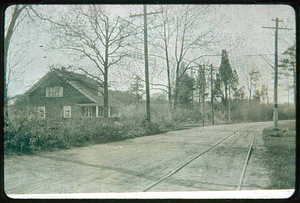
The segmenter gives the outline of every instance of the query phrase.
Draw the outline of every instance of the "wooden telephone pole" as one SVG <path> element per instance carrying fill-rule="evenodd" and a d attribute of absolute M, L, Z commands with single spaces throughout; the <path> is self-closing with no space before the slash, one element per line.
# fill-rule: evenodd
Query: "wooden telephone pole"
<path fill-rule="evenodd" d="M 204 127 L 205 123 L 205 66 L 203 63 L 203 67 L 202 71 L 203 69 L 203 75 L 202 73 L 203 79 L 202 77 L 203 82 L 202 89 L 202 124 Z"/>
<path fill-rule="evenodd" d="M 228 105 L 229 103 L 228 107 L 228 111 L 229 117 L 228 118 L 228 122 L 231 123 L 231 85 L 229 85 L 229 100 Z"/>
<path fill-rule="evenodd" d="M 268 27 L 264 26 L 261 28 L 274 29 L 275 29 L 275 43 L 274 64 L 275 64 L 274 71 L 274 114 L 273 118 L 274 124 L 274 129 L 277 129 L 278 123 L 278 31 L 279 29 L 288 30 L 293 30 L 289 28 L 282 28 L 278 27 L 279 22 L 283 22 L 283 21 L 276 18 L 277 19 L 272 19 L 272 21 L 275 21 L 275 27 Z"/>
<path fill-rule="evenodd" d="M 149 74 L 148 55 L 148 44 L 147 21 L 147 15 L 162 13 L 162 11 L 157 12 L 147 13 L 147 9 L 146 5 L 143 5 L 143 14 L 130 15 L 129 17 L 136 17 L 143 16 L 144 18 L 144 51 L 145 69 L 145 79 L 146 97 L 146 112 L 147 118 L 146 118 L 148 126 L 151 121 L 150 106 L 150 97 L 149 78 Z"/>
<path fill-rule="evenodd" d="M 213 66 L 212 63 L 210 68 L 211 82 L 211 117 L 212 125 L 214 125 L 214 101 L 213 86 Z"/>

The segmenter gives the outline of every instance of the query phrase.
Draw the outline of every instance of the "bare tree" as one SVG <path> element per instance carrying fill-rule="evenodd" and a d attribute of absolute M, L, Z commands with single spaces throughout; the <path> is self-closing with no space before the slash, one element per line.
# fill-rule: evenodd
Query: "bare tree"
<path fill-rule="evenodd" d="M 267 103 L 268 105 L 269 103 L 268 93 L 268 89 L 267 85 L 263 84 L 261 88 L 261 94 L 260 92 L 262 101 Z"/>
<path fill-rule="evenodd" d="M 126 21 L 121 18 L 108 15 L 103 6 L 95 5 L 84 6 L 79 5 L 77 6 L 73 6 L 67 14 L 63 17 L 59 23 L 52 23 L 54 30 L 56 42 L 56 48 L 62 49 L 67 51 L 83 64 L 83 63 L 87 64 L 92 63 L 92 65 L 83 67 L 80 65 L 73 65 L 73 69 L 79 70 L 89 76 L 101 82 L 103 91 L 102 92 L 104 100 L 104 116 L 108 117 L 108 91 L 109 85 L 108 81 L 109 72 L 109 68 L 113 66 L 123 59 L 128 54 L 122 49 L 129 44 L 124 40 L 135 32 L 130 25 L 128 21 Z"/>
<path fill-rule="evenodd" d="M 260 79 L 257 77 L 259 72 L 256 66 L 252 64 L 247 60 L 248 58 L 245 59 L 239 58 L 236 60 L 238 61 L 241 79 L 243 80 L 248 91 L 248 98 L 250 102 L 252 98 L 254 81 Z"/>
<path fill-rule="evenodd" d="M 167 78 L 167 90 L 169 106 L 170 110 L 172 106 L 172 88 L 171 69 L 171 60 L 169 55 L 169 51 L 170 41 L 175 31 L 175 29 L 171 27 L 172 19 L 170 15 L 171 10 L 170 7 L 164 7 L 162 6 L 161 8 L 163 12 L 163 14 L 159 16 L 160 20 L 162 24 L 162 31 L 161 29 L 157 29 L 159 36 L 158 38 L 163 41 L 163 44 L 156 43 L 155 46 L 157 46 L 163 50 L 164 50 L 164 58 L 166 66 Z"/>
<path fill-rule="evenodd" d="M 7 88 L 7 99 L 10 100 L 10 98 L 15 92 L 19 90 L 20 87 L 24 85 L 24 78 L 23 76 L 28 67 L 34 60 L 34 58 L 27 58 L 28 54 L 28 52 L 24 49 L 29 47 L 30 45 L 30 40 L 22 43 L 18 46 L 11 46 L 11 47 L 8 54 L 6 65 L 6 83 L 5 87 Z"/>
<path fill-rule="evenodd" d="M 251 102 L 251 94 L 254 87 L 254 91 L 255 93 L 258 89 L 257 90 L 258 81 L 261 75 L 259 71 L 257 70 L 252 70 L 249 74 L 249 83 L 250 83 L 248 88 L 249 90 L 249 99 Z"/>
<path fill-rule="evenodd" d="M 209 43 L 213 40 L 210 35 L 216 26 L 214 22 L 204 22 L 205 17 L 210 11 L 209 6 L 188 5 L 174 6 L 168 6 L 163 7 L 163 14 L 159 16 L 160 20 L 160 24 L 156 26 L 158 34 L 152 37 L 153 45 L 159 48 L 164 52 L 155 53 L 151 53 L 148 55 L 165 60 L 168 85 L 167 85 L 169 104 L 171 104 L 171 95 L 173 95 L 174 104 L 173 107 L 174 111 L 178 102 L 178 87 L 180 80 L 188 69 L 190 69 L 190 66 L 203 56 L 199 55 L 199 50 L 203 50 L 208 48 Z M 185 62 L 184 66 L 181 65 Z"/>
<path fill-rule="evenodd" d="M 5 27 L 4 46 L 4 73 L 5 71 L 4 78 L 5 83 L 4 90 L 4 110 L 5 116 L 8 116 L 7 108 L 8 106 L 8 88 L 11 70 L 12 70 L 12 66 L 11 65 L 9 69 L 8 66 L 8 61 L 9 51 L 11 40 L 15 31 L 20 23 L 24 20 L 24 16 L 21 15 L 25 9 L 26 9 L 27 5 L 15 5 L 13 6 L 12 6 L 6 10 L 6 14 L 7 27 Z M 8 16 L 8 10 L 11 9 L 11 16 Z"/>

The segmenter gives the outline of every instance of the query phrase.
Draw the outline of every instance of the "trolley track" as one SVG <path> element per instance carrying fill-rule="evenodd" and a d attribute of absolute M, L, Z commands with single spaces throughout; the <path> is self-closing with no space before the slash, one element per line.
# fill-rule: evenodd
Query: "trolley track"
<path fill-rule="evenodd" d="M 264 166 L 265 154 L 265 148 L 260 132 L 270 123 L 257 123 L 253 124 L 240 124 L 194 128 L 182 131 L 173 131 L 159 135 L 142 137 L 124 141 L 50 152 L 42 152 L 36 155 L 24 155 L 5 158 L 5 192 L 9 194 L 44 193 L 84 193 L 121 192 L 138 192 L 143 190 L 153 192 L 182 191 L 207 191 L 249 189 L 264 189 L 270 185 L 269 172 Z M 249 155 L 249 145 L 254 137 L 254 132 L 258 132 Z M 247 162 L 248 167 L 244 167 L 247 157 L 251 157 Z"/>
<path fill-rule="evenodd" d="M 234 132 L 219 141 L 200 153 L 193 157 L 189 160 L 185 162 L 178 167 L 172 171 L 169 172 L 169 173 L 150 185 L 141 192 L 146 192 L 153 188 L 164 181 L 170 177 L 175 175 L 178 172 L 184 168 L 192 162 L 197 159 L 201 156 L 213 149 L 220 144 L 232 136 L 236 134 L 236 132 Z M 255 133 L 251 142 L 249 146 L 249 149 L 244 163 L 243 168 L 241 175 L 240 182 L 238 186 L 238 190 L 241 190 L 245 174 L 246 168 L 248 164 L 251 154 L 251 152 L 253 148 L 254 141 L 257 131 L 247 131 L 246 130 L 247 136 L 249 132 L 251 133 Z M 202 183 L 214 185 L 218 185 L 219 184 L 213 183 L 209 183 L 205 181 Z M 246 149 L 243 147 L 234 147 L 232 148 L 239 149 Z M 244 131 L 238 131 L 241 132 L 246 132 Z"/>
<path fill-rule="evenodd" d="M 245 174 L 246 168 L 250 158 L 252 149 L 253 148 L 254 140 L 256 136 L 256 131 L 253 137 L 252 141 L 249 147 L 249 149 L 246 160 L 245 161 L 243 170 L 240 183 L 239 188 L 240 191 L 243 183 L 243 182 Z"/>

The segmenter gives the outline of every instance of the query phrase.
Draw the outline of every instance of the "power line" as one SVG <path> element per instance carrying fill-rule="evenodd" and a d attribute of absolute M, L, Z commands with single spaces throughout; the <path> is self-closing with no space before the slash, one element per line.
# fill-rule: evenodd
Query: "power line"
<path fill-rule="evenodd" d="M 137 17 L 144 16 L 144 13 L 140 13 L 142 14 L 137 14 L 131 15 L 128 17 Z M 145 15 L 151 15 L 155 14 L 162 13 L 162 11 L 159 11 L 155 12 L 148 13 Z"/>
<path fill-rule="evenodd" d="M 149 73 L 148 54 L 148 41 L 147 22 L 147 16 L 150 15 L 161 13 L 162 13 L 162 11 L 147 13 L 147 8 L 145 4 L 143 6 L 143 14 L 137 14 L 128 16 L 131 17 L 139 17 L 143 16 L 144 20 L 144 49 L 145 67 L 145 79 L 146 97 L 146 103 L 147 123 L 148 127 L 150 127 L 149 124 L 151 123 L 150 106 L 150 96 L 149 77 Z"/>
<path fill-rule="evenodd" d="M 262 28 L 273 29 L 275 30 L 275 43 L 274 64 L 275 64 L 274 69 L 274 118 L 273 116 L 274 124 L 274 129 L 277 129 L 278 121 L 278 30 L 292 30 L 292 29 L 285 27 L 286 28 L 282 28 L 278 26 L 279 22 L 283 22 L 283 21 L 278 19 L 278 16 L 276 19 L 272 19 L 272 21 L 275 21 L 275 27 L 272 27 L 262 26 Z"/>

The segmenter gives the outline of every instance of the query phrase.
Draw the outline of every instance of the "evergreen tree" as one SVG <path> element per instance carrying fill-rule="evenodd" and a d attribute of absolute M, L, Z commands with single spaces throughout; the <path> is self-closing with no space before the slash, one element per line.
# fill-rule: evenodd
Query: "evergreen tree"
<path fill-rule="evenodd" d="M 185 73 L 182 77 L 180 81 L 179 80 L 178 91 L 178 100 L 181 105 L 185 105 L 190 103 L 192 102 L 194 86 L 194 79 L 189 76 L 189 75 Z"/>
<path fill-rule="evenodd" d="M 243 100 L 245 97 L 244 86 L 243 86 L 239 88 L 234 92 L 233 97 L 235 100 Z"/>
<path fill-rule="evenodd" d="M 232 108 L 230 104 L 230 102 L 228 106 L 228 100 L 230 99 L 231 101 L 231 96 L 233 96 L 233 98 L 238 98 L 236 97 L 243 98 L 244 96 L 242 88 L 238 89 L 238 79 L 239 81 L 238 75 L 236 70 L 231 67 L 227 52 L 226 50 L 222 50 L 222 56 L 221 63 L 219 69 L 219 73 L 216 74 L 216 78 L 214 88 L 214 93 L 215 97 L 221 97 L 222 102 L 224 107 L 227 112 L 228 110 L 229 118 L 230 121 L 230 109 Z"/>
<path fill-rule="evenodd" d="M 238 81 L 238 77 L 236 71 L 234 73 L 232 70 L 228 56 L 227 52 L 226 50 L 222 50 L 222 56 L 221 63 L 219 68 L 219 72 L 216 77 L 215 91 L 215 95 L 221 97 L 222 99 L 222 104 L 223 102 L 225 109 L 227 106 L 228 96 L 229 92 L 229 88 L 233 89 L 234 91 L 237 87 Z"/>
<path fill-rule="evenodd" d="M 228 55 L 226 49 L 224 50 L 222 50 L 222 55 L 221 64 L 219 70 L 219 74 L 222 85 L 224 88 L 222 101 L 224 102 L 225 109 L 227 107 L 228 93 L 229 85 L 231 85 L 231 81 L 233 76 L 232 69 L 229 60 Z"/>
<path fill-rule="evenodd" d="M 256 90 L 254 95 L 253 96 L 253 101 L 258 102 L 262 101 L 261 100 L 261 94 L 259 90 Z"/>
<path fill-rule="evenodd" d="M 223 99 L 225 107 L 227 106 L 228 94 L 228 90 L 230 83 L 231 78 L 232 80 L 232 69 L 229 60 L 228 55 L 226 50 L 222 50 L 222 57 L 220 66 L 219 71 L 220 78 L 223 86 L 224 88 L 224 99 Z"/>
<path fill-rule="evenodd" d="M 238 80 L 239 79 L 238 76 L 237 72 L 234 68 L 233 71 L 232 76 L 230 80 L 230 84 L 231 90 L 235 92 L 238 91 L 238 83 L 239 85 Z"/>
<path fill-rule="evenodd" d="M 215 97 L 221 97 L 221 98 L 223 102 L 224 96 L 224 95 L 222 91 L 222 84 L 220 76 L 219 72 L 218 74 L 217 72 L 215 81 L 214 86 L 213 93 Z"/>
<path fill-rule="evenodd" d="M 142 99 L 142 95 L 144 94 L 144 87 L 140 79 L 136 76 L 134 78 L 134 82 L 130 85 L 129 90 L 128 92 L 133 95 L 135 96 L 135 103 L 137 107 L 140 105 L 138 105 Z"/>

